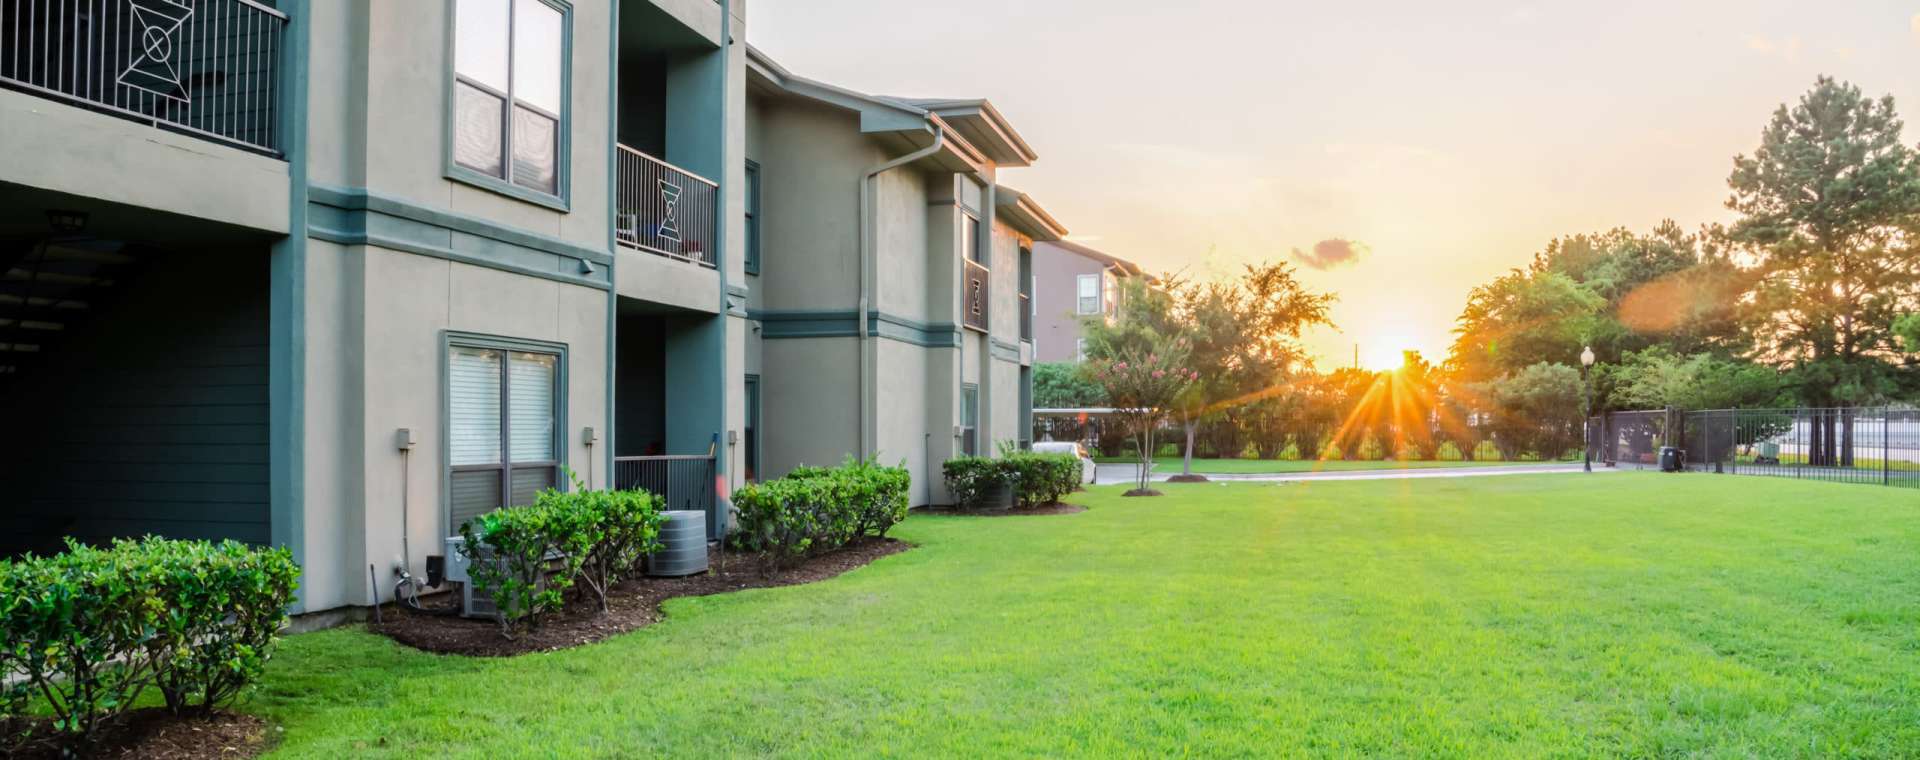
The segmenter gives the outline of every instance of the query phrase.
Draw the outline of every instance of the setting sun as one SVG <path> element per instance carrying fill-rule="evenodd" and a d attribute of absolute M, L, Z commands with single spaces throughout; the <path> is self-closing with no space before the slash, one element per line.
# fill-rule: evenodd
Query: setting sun
<path fill-rule="evenodd" d="M 1405 351 L 1414 350 L 1414 342 L 1396 337 L 1376 339 L 1362 344 L 1358 347 L 1361 368 L 1376 371 L 1384 371 L 1398 369 L 1405 363 Z"/>

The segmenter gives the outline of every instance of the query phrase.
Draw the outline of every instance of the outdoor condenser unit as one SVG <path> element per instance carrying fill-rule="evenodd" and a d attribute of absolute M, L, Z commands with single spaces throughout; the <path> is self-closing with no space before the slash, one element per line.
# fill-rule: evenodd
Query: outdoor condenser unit
<path fill-rule="evenodd" d="M 692 575 L 708 571 L 707 530 L 707 514 L 703 511 L 669 511 L 660 533 L 661 549 L 650 556 L 648 566 L 649 574 L 656 576 L 675 577 Z"/>
<path fill-rule="evenodd" d="M 469 618 L 495 619 L 498 614 L 497 607 L 489 596 L 478 591 L 470 576 L 471 562 L 463 551 L 465 540 L 461 537 L 449 537 L 446 541 L 446 580 L 461 584 L 461 616 Z M 483 561 L 487 558 L 483 552 Z"/>

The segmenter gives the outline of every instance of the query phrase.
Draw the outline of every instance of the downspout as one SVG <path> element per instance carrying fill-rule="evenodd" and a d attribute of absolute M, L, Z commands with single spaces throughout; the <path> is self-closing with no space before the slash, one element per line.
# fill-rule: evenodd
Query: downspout
<path fill-rule="evenodd" d="M 718 366 L 721 382 L 719 428 L 714 432 L 713 458 L 715 489 L 714 513 L 710 518 L 709 539 L 724 539 L 730 522 L 731 460 L 734 449 L 730 442 L 724 449 L 719 446 L 723 431 L 729 431 L 728 409 L 731 389 L 737 387 L 744 389 L 744 379 L 736 386 L 728 372 L 727 355 L 730 345 L 728 334 L 733 326 L 728 287 L 734 257 L 727 255 L 728 232 L 731 224 L 728 199 L 735 185 L 729 180 L 735 167 L 729 152 L 732 133 L 729 121 L 733 46 L 731 0 L 720 0 L 722 15 L 721 40 L 720 115 L 720 172 L 721 191 L 717 193 L 715 215 L 719 221 L 715 233 L 716 265 L 718 284 L 720 339 Z"/>
<path fill-rule="evenodd" d="M 868 169 L 862 175 L 859 186 L 859 224 L 857 229 L 859 256 L 857 323 L 857 338 L 859 365 L 855 387 L 859 438 L 858 456 L 863 459 L 873 456 L 874 444 L 870 428 L 877 413 L 869 412 L 870 385 L 874 385 L 874 360 L 870 338 L 869 312 L 872 301 L 873 281 L 878 278 L 870 272 L 876 256 L 877 220 L 873 205 L 873 181 L 881 174 L 936 154 L 944 148 L 945 131 L 934 124 L 930 113 L 927 117 L 926 129 L 935 136 L 933 142 L 927 147 Z"/>

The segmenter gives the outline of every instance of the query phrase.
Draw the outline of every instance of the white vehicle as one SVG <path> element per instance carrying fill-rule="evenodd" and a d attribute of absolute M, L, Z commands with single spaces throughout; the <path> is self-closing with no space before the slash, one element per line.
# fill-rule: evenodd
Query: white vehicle
<path fill-rule="evenodd" d="M 1089 485 L 1096 483 L 1096 464 L 1083 445 L 1078 442 L 1047 441 L 1032 443 L 1032 450 L 1037 453 L 1044 453 L 1055 454 L 1061 453 L 1074 455 L 1082 462 L 1082 472 L 1081 483 Z"/>

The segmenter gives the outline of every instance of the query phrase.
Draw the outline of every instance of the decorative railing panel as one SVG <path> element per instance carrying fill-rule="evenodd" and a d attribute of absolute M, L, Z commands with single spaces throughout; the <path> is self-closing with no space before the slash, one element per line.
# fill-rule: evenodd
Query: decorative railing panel
<path fill-rule="evenodd" d="M 619 490 L 642 489 L 663 497 L 668 510 L 702 511 L 708 514 L 710 526 L 718 526 L 715 459 L 711 455 L 684 456 L 619 457 L 615 459 L 614 489 Z"/>
<path fill-rule="evenodd" d="M 991 282 L 990 271 L 985 267 L 971 260 L 965 260 L 962 285 L 962 298 L 963 324 L 968 328 L 984 332 L 989 329 L 989 316 L 991 305 Z"/>
<path fill-rule="evenodd" d="M 0 85 L 258 151 L 280 153 L 277 99 L 280 93 L 280 56 L 287 16 L 254 0 L 0 0 Z"/>
<path fill-rule="evenodd" d="M 615 236 L 620 245 L 711 267 L 715 266 L 714 244 L 717 237 L 717 183 L 622 145 L 618 149 Z"/>

